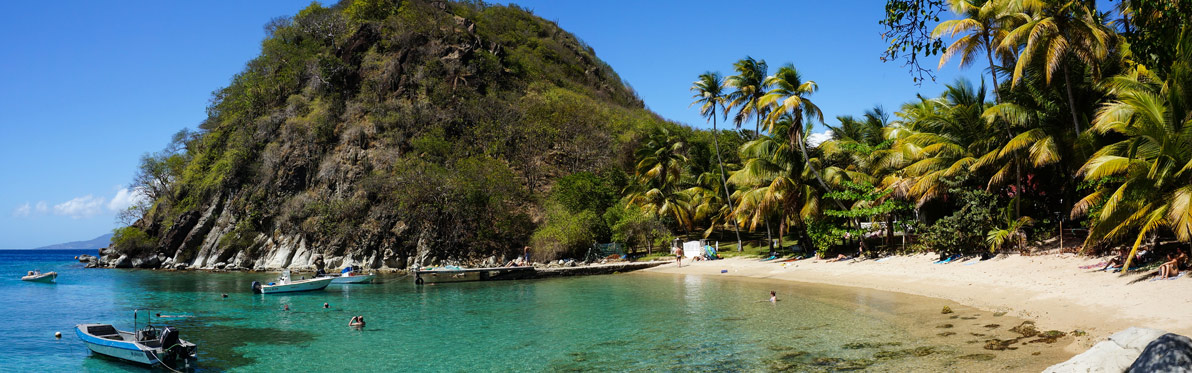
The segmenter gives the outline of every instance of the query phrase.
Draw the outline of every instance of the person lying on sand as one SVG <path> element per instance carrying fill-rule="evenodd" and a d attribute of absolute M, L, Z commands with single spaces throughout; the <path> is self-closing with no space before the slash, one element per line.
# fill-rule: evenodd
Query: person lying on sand
<path fill-rule="evenodd" d="M 1126 249 L 1119 249 L 1118 256 L 1111 259 L 1107 262 L 1105 266 L 1102 270 L 1106 270 L 1110 268 L 1118 268 L 1122 266 L 1127 255 Z"/>
<path fill-rule="evenodd" d="M 1186 259 L 1186 254 L 1181 250 L 1177 250 L 1178 255 L 1168 254 L 1166 258 L 1169 260 L 1160 265 L 1160 278 L 1163 279 L 1178 276 L 1182 262 Z"/>
<path fill-rule="evenodd" d="M 837 262 L 846 260 L 851 259 L 843 254 L 837 254 L 839 255 L 835 258 L 827 260 L 827 262 Z"/>

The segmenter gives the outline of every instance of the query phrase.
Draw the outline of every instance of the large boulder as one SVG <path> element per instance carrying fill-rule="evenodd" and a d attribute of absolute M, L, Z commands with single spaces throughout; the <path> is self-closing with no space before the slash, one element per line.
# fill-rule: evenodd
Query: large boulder
<path fill-rule="evenodd" d="M 1129 368 L 1128 372 L 1132 373 L 1151 372 L 1192 372 L 1192 340 L 1188 337 L 1169 333 L 1161 336 L 1148 344 L 1139 356 Z"/>
<path fill-rule="evenodd" d="M 1089 372 L 1111 372 L 1118 373 L 1126 371 L 1148 345 L 1150 343 L 1166 333 L 1165 331 L 1147 328 L 1130 327 L 1109 337 L 1104 341 L 1098 343 L 1088 350 L 1064 362 L 1052 366 L 1043 371 L 1048 373 Z"/>
<path fill-rule="evenodd" d="M 116 259 L 112 262 L 112 266 L 116 268 L 133 268 L 133 260 L 126 255 L 121 255 Z"/>

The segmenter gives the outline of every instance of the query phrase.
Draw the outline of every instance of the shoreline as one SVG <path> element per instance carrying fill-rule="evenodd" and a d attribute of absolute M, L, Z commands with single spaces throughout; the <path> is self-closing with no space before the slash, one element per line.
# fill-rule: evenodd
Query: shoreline
<path fill-rule="evenodd" d="M 1078 354 L 1107 336 L 1132 326 L 1153 328 L 1184 335 L 1192 334 L 1192 280 L 1189 275 L 1173 280 L 1133 282 L 1143 273 L 1135 273 L 1123 278 L 1117 274 L 1078 267 L 1099 263 L 1100 259 L 1067 254 L 1030 256 L 1010 255 L 982 261 L 972 259 L 944 264 L 935 264 L 935 256 L 926 254 L 850 262 L 828 262 L 817 258 L 785 263 L 738 258 L 687 263 L 681 268 L 672 263 L 644 270 L 648 272 L 769 279 L 872 289 L 937 298 L 988 311 L 1007 313 L 1023 319 L 1036 321 L 1042 328 L 1086 332 L 1065 349 Z"/>

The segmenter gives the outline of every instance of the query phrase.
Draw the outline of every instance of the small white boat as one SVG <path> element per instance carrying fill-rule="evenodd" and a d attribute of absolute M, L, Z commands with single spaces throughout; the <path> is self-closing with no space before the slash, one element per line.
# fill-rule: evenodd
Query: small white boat
<path fill-rule="evenodd" d="M 361 268 L 354 266 L 344 267 L 339 276 L 327 275 L 323 276 L 326 277 L 333 278 L 332 284 L 358 284 L 371 283 L 374 279 L 376 274 L 364 274 Z"/>
<path fill-rule="evenodd" d="M 296 292 L 321 290 L 327 287 L 335 277 L 327 277 L 296 280 L 291 280 L 289 270 L 284 270 L 276 282 L 266 284 L 262 284 L 256 281 L 252 282 L 252 289 L 254 293 L 265 294 Z"/>
<path fill-rule="evenodd" d="M 134 311 L 134 332 L 121 331 L 108 324 L 76 324 L 76 334 L 92 352 L 120 359 L 148 365 L 162 364 L 171 369 L 175 370 L 197 356 L 197 346 L 179 338 L 178 332 L 175 328 L 168 326 L 158 329 L 147 322 L 144 328 L 136 329 L 136 315 L 138 311 Z"/>
<path fill-rule="evenodd" d="M 21 280 L 25 281 L 47 283 L 51 283 L 55 281 L 58 273 L 50 271 L 52 272 L 43 273 L 37 270 L 29 271 L 27 275 L 22 277 Z"/>

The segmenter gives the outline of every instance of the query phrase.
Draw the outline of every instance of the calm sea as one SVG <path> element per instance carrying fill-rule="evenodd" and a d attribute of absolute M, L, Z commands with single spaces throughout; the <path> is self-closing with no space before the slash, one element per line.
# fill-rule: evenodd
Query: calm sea
<path fill-rule="evenodd" d="M 1035 371 L 1066 358 L 1059 345 L 1030 344 L 1013 351 L 983 351 L 984 339 L 1011 336 L 1005 329 L 1021 321 L 933 299 L 860 289 L 645 273 L 556 279 L 415 286 L 407 277 L 393 276 L 371 285 L 333 285 L 322 291 L 289 295 L 254 295 L 249 291 L 252 280 L 268 281 L 276 275 L 267 273 L 164 272 L 141 270 L 85 269 L 72 257 L 96 252 L 2 250 L 0 262 L 0 371 L 144 371 L 141 367 L 91 354 L 73 333 L 75 323 L 109 322 L 121 329 L 131 329 L 133 309 L 150 309 L 172 317 L 153 320 L 180 328 L 182 338 L 200 345 L 196 371 L 713 371 L 835 370 L 861 368 L 883 371 Z M 59 272 L 57 284 L 25 283 L 18 278 L 31 269 Z M 365 315 L 368 326 L 356 331 L 346 325 L 353 315 Z M 780 303 L 765 301 L 771 289 L 779 292 Z M 950 305 L 957 314 L 940 315 L 942 305 Z"/>

